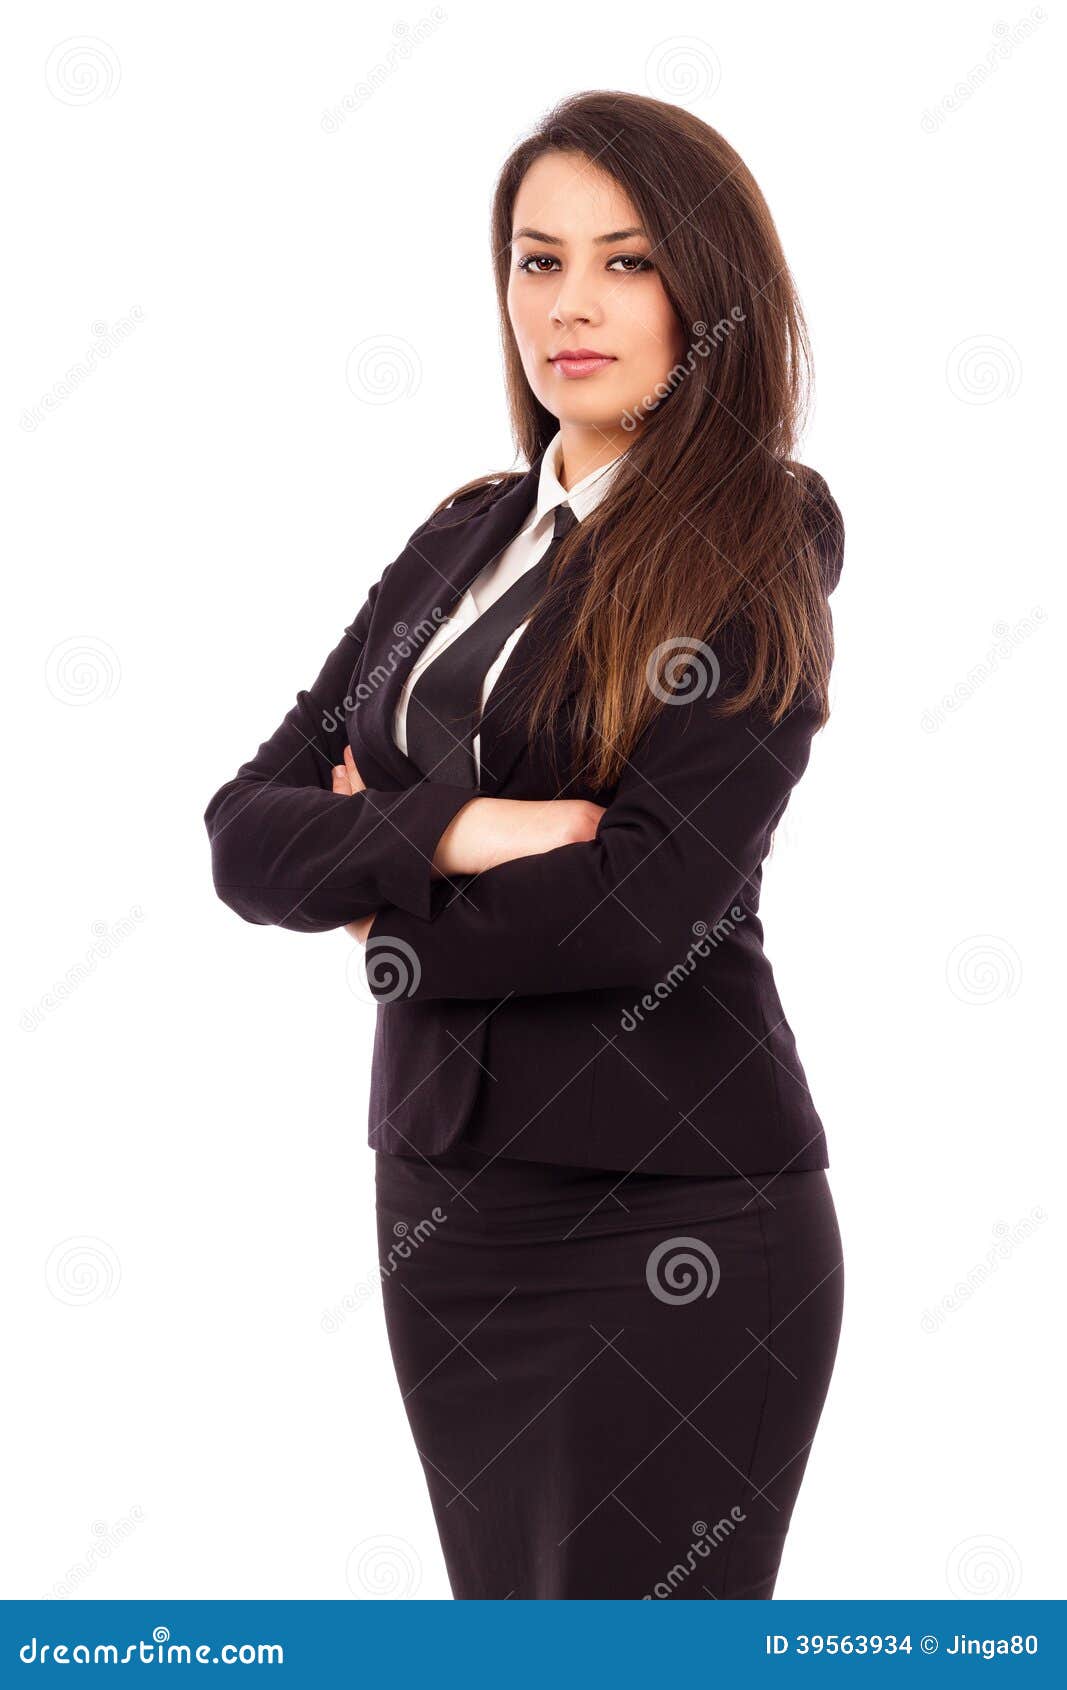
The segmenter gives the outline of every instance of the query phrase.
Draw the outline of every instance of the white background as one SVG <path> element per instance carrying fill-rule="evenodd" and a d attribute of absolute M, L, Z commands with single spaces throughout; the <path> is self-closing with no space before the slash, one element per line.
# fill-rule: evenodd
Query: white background
<path fill-rule="evenodd" d="M 767 946 L 826 1132 L 846 1258 L 846 1312 L 838 1363 L 781 1568 L 778 1597 L 1048 1597 L 1059 1593 L 1063 1205 L 1061 833 L 1053 823 L 1062 663 L 1062 276 L 1053 258 L 1059 184 L 1049 166 L 1063 73 L 1060 18 L 1009 6 L 661 5 L 628 9 L 543 1 L 530 10 L 454 0 L 406 57 L 375 75 L 431 8 L 189 4 L 176 12 L 131 4 L 37 5 L 15 21 L 0 66 L 10 233 L 5 447 L 14 610 L 5 621 L 9 1085 L 12 1089 L 3 1217 L 7 1385 L 5 1597 L 449 1597 L 429 1502 L 392 1373 L 375 1274 L 372 1155 L 364 1143 L 373 1009 L 348 983 L 351 940 L 246 926 L 213 896 L 202 813 L 209 797 L 278 723 L 404 541 L 441 496 L 474 474 L 516 465 L 503 399 L 487 229 L 493 177 L 512 145 L 560 95 L 597 86 L 686 102 L 738 147 L 769 199 L 812 326 L 819 402 L 801 457 L 824 472 L 848 524 L 830 724 L 819 738 L 764 875 Z M 115 346 L 82 383 L 63 389 L 104 328 Z M 372 1291 L 328 1333 L 323 1318 L 368 1285 Z"/>

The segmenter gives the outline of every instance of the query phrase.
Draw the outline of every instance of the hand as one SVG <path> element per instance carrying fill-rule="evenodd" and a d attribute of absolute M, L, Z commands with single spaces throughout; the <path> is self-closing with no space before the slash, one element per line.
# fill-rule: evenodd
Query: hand
<path fill-rule="evenodd" d="M 335 794 L 345 797 L 351 797 L 366 789 L 357 767 L 350 746 L 346 744 L 344 750 L 344 762 L 332 768 L 332 789 Z M 377 912 L 373 912 L 370 916 L 358 919 L 345 925 L 345 929 L 358 943 L 365 944 Z"/>
<path fill-rule="evenodd" d="M 543 801 L 475 798 L 459 810 L 439 840 L 433 861 L 434 872 L 445 875 L 477 874 L 514 859 L 550 851 L 566 845 L 593 841 L 606 808 L 591 801 L 560 799 Z"/>
<path fill-rule="evenodd" d="M 360 775 L 350 745 L 346 744 L 344 750 L 344 763 L 332 767 L 332 790 L 336 794 L 348 797 L 365 790 L 365 783 Z"/>

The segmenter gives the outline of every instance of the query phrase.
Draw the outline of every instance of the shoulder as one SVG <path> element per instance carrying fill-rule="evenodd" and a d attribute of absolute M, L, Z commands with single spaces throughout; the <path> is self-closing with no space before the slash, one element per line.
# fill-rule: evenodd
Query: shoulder
<path fill-rule="evenodd" d="M 392 592 L 403 595 L 413 590 L 413 584 L 429 566 L 440 574 L 431 555 L 435 535 L 447 534 L 480 516 L 521 479 L 525 472 L 519 471 L 483 476 L 463 485 L 440 500 L 430 513 L 409 535 L 398 555 L 387 566 L 377 585 L 380 589 L 388 584 Z M 426 540 L 425 549 L 419 544 Z"/>
<path fill-rule="evenodd" d="M 483 476 L 460 487 L 440 500 L 428 516 L 411 532 L 397 556 L 387 565 L 377 585 L 378 590 L 389 586 L 391 593 L 403 594 L 411 591 L 413 582 L 418 579 L 428 565 L 428 552 L 419 547 L 422 539 L 430 540 L 434 534 L 460 527 L 487 509 L 521 478 L 524 472 L 505 473 Z"/>
<path fill-rule="evenodd" d="M 442 498 L 418 531 L 420 533 L 444 527 L 451 527 L 483 513 L 520 480 L 525 472 L 515 471 L 485 475 L 465 484 Z"/>
<path fill-rule="evenodd" d="M 808 536 L 817 546 L 823 565 L 826 593 L 831 594 L 838 583 L 843 566 L 845 529 L 842 513 L 823 475 L 812 467 L 793 461 L 786 471 L 795 478 L 803 506 L 803 520 Z"/>

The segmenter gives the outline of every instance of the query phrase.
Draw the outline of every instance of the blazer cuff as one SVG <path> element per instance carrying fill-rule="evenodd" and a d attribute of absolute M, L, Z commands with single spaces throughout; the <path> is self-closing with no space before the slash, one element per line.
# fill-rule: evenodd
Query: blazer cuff
<path fill-rule="evenodd" d="M 383 861 L 379 879 L 383 900 L 423 920 L 429 919 L 432 908 L 432 895 L 437 882 L 431 878 L 433 858 L 441 836 L 459 810 L 479 795 L 477 788 L 457 786 L 425 779 L 397 793 L 367 788 L 363 795 L 365 804 L 381 817 L 381 825 L 389 836 L 388 848 L 382 853 Z"/>

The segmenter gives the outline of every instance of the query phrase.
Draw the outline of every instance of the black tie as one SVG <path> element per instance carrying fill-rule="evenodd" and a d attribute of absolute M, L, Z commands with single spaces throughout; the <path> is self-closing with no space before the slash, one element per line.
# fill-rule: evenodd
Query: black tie
<path fill-rule="evenodd" d="M 485 676 L 513 631 L 526 620 L 545 589 L 551 564 L 565 535 L 575 526 L 577 520 L 568 502 L 556 507 L 552 539 L 543 556 L 425 667 L 409 695 L 406 718 L 407 755 L 429 778 L 452 785 L 477 787 L 473 742 Z"/>

